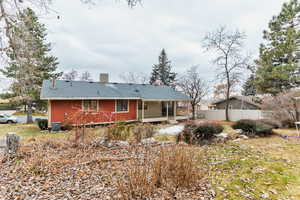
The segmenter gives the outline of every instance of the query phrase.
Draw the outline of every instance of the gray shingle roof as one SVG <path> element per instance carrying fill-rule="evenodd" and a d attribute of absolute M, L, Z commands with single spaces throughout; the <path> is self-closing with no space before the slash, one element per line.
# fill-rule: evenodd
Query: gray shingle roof
<path fill-rule="evenodd" d="M 72 81 L 56 80 L 56 86 L 53 90 L 52 86 L 52 82 L 49 80 L 44 80 L 41 93 L 41 99 L 134 99 L 157 100 L 189 100 L 189 97 L 182 93 L 177 91 L 167 86 L 156 86 L 145 84 L 135 84 L 113 83 L 88 82 L 84 81 Z"/>
<path fill-rule="evenodd" d="M 260 107 L 261 107 L 261 104 L 257 102 L 261 101 L 260 100 L 259 97 L 251 96 L 233 96 L 229 98 L 231 99 L 229 100 L 234 99 L 235 99 L 246 102 L 255 106 Z M 214 104 L 218 104 L 223 102 L 227 100 L 225 99 L 220 99 L 222 100 L 218 100 L 214 102 Z"/>

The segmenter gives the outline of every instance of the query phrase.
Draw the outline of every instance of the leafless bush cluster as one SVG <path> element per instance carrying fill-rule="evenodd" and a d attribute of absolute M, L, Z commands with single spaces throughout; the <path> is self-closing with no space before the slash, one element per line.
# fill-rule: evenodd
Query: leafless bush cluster
<path fill-rule="evenodd" d="M 120 123 L 115 124 L 111 125 L 107 128 L 105 136 L 110 140 L 123 140 L 121 141 L 131 140 L 138 143 L 142 141 L 141 140 L 145 138 L 149 138 L 153 136 L 154 134 L 154 129 L 152 125 L 132 124 L 128 124 L 120 122 Z"/>
<path fill-rule="evenodd" d="M 176 194 L 178 190 L 196 188 L 199 182 L 204 177 L 203 169 L 200 168 L 201 164 L 201 157 L 194 152 L 194 150 L 189 147 L 183 147 L 177 146 L 175 147 L 163 147 L 156 153 L 148 151 L 142 158 L 131 160 L 123 178 L 119 181 L 118 186 L 119 191 L 122 196 L 122 199 L 142 199 L 149 198 L 159 189 L 165 190 L 171 198 L 176 198 Z"/>
<path fill-rule="evenodd" d="M 283 92 L 274 97 L 270 96 L 265 98 L 262 106 L 264 110 L 268 110 L 272 111 L 272 115 L 271 117 L 275 120 L 281 122 L 283 126 L 288 125 L 286 126 L 294 125 L 294 122 L 300 120 L 300 101 L 296 98 L 300 96 L 300 91 L 296 90 L 294 91 Z"/>

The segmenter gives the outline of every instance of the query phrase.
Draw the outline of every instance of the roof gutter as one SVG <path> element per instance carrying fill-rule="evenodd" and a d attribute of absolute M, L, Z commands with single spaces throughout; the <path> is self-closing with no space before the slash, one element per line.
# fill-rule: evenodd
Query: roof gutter
<path fill-rule="evenodd" d="M 108 97 L 104 98 L 94 97 L 78 97 L 60 98 L 53 97 L 51 98 L 39 98 L 42 100 L 111 100 L 124 99 L 135 100 L 152 101 L 190 101 L 190 99 L 158 99 L 146 99 L 137 97 Z"/>

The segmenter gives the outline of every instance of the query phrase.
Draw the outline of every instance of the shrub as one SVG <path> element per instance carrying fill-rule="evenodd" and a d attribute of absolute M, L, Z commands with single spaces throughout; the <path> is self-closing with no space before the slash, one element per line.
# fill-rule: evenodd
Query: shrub
<path fill-rule="evenodd" d="M 122 122 L 108 126 L 106 133 L 107 138 L 110 140 L 123 140 L 125 141 L 131 139 L 135 140 L 137 142 L 141 142 L 142 139 L 153 137 L 154 133 L 154 129 L 152 125 L 148 124 L 129 124 Z"/>
<path fill-rule="evenodd" d="M 283 120 L 282 122 L 282 126 L 285 128 L 295 128 L 296 127 L 295 122 L 295 121 L 287 119 L 288 120 Z"/>
<path fill-rule="evenodd" d="M 233 129 L 240 129 L 244 131 L 245 132 L 252 132 L 254 131 L 256 126 L 256 122 L 253 120 L 240 120 L 238 121 L 233 125 L 232 126 Z"/>
<path fill-rule="evenodd" d="M 273 126 L 271 126 L 271 125 L 260 122 L 257 122 L 256 125 L 255 134 L 259 136 L 267 136 L 272 134 L 273 133 L 272 128 L 273 130 Z"/>
<path fill-rule="evenodd" d="M 122 123 L 124 122 L 120 122 L 115 124 L 114 124 L 107 127 L 107 130 L 106 135 L 109 140 L 121 140 L 125 141 L 129 138 L 131 134 L 131 130 L 132 126 L 130 124 Z"/>
<path fill-rule="evenodd" d="M 253 135 L 261 136 L 265 136 L 270 135 L 273 133 L 272 129 L 274 128 L 274 124 L 273 126 L 261 120 L 239 120 L 233 125 L 232 126 L 233 129 L 239 129 L 243 130 L 243 134 L 250 136 L 255 136 Z"/>
<path fill-rule="evenodd" d="M 134 127 L 133 128 L 132 133 L 133 138 L 136 142 L 140 143 L 142 139 L 149 138 L 153 137 L 154 133 L 154 127 L 150 124 L 139 124 Z"/>
<path fill-rule="evenodd" d="M 37 121 L 38 127 L 42 130 L 47 130 L 48 128 L 48 120 L 46 119 L 38 119 Z"/>
<path fill-rule="evenodd" d="M 178 135 L 177 140 L 178 143 L 181 139 L 182 140 L 189 144 L 198 144 L 202 142 L 204 140 L 211 140 L 217 134 L 222 132 L 224 128 L 220 125 L 215 123 L 203 123 L 199 125 L 191 124 L 187 124 L 182 134 Z"/>
<path fill-rule="evenodd" d="M 199 167 L 201 157 L 195 153 L 193 149 L 186 147 L 172 146 L 174 147 L 162 147 L 158 153 L 147 151 L 146 152 L 141 160 L 137 158 L 129 162 L 129 167 L 127 167 L 126 175 L 122 178 L 120 180 L 118 184 L 118 189 L 123 199 L 150 199 L 157 189 L 161 188 L 166 189 L 171 197 L 174 197 L 179 189 L 183 189 L 187 190 L 193 188 L 197 188 L 198 182 L 204 175 L 203 171 Z"/>
<path fill-rule="evenodd" d="M 278 128 L 282 127 L 282 125 L 279 121 L 267 119 L 264 119 L 260 120 L 256 120 L 259 122 L 270 125 L 271 126 L 275 129 L 279 129 Z"/>

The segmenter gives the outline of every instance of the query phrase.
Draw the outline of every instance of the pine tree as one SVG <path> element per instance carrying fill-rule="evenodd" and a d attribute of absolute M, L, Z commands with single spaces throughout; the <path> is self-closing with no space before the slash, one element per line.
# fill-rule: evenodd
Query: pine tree
<path fill-rule="evenodd" d="M 281 11 L 279 15 L 273 17 L 269 24 L 269 30 L 264 32 L 264 39 L 266 42 L 260 46 L 260 54 L 259 58 L 256 62 L 257 68 L 255 84 L 260 93 L 268 93 L 274 95 L 291 88 L 299 86 L 300 80 L 299 71 L 299 67 L 297 63 L 299 59 L 299 45 L 300 33 L 299 29 L 300 11 L 300 6 L 298 0 L 292 0 L 288 3 L 284 3 Z"/>
<path fill-rule="evenodd" d="M 176 73 L 170 71 L 172 70 L 171 61 L 169 61 L 166 53 L 164 49 L 163 48 L 159 56 L 159 63 L 154 65 L 152 71 L 150 79 L 150 84 L 154 84 L 157 81 L 159 81 L 165 85 L 169 86 L 174 87 L 175 83 L 176 75 Z"/>
<path fill-rule="evenodd" d="M 46 42 L 46 27 L 38 21 L 38 18 L 32 9 L 28 8 L 20 12 L 20 20 L 11 30 L 12 41 L 13 45 L 6 52 L 7 56 L 10 60 L 7 66 L 1 71 L 6 77 L 15 79 L 10 89 L 24 101 L 28 108 L 27 113 L 27 121 L 28 123 L 32 122 L 32 109 L 33 103 L 37 103 L 39 101 L 40 91 L 43 80 L 60 77 L 62 73 L 56 73 L 58 63 L 56 57 L 49 55 L 51 48 L 51 44 Z"/>
<path fill-rule="evenodd" d="M 247 96 L 255 96 L 257 92 L 256 89 L 254 82 L 255 78 L 255 76 L 256 75 L 252 74 L 250 76 L 244 84 L 243 86 L 242 95 Z"/>

